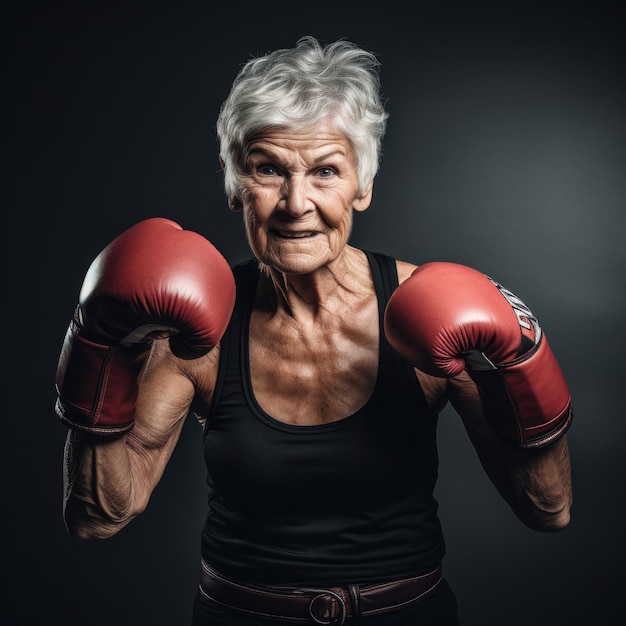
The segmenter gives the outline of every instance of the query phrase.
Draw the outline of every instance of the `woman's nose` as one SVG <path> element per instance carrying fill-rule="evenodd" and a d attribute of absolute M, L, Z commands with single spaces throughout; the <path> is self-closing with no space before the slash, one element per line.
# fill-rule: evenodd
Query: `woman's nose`
<path fill-rule="evenodd" d="M 294 216 L 299 216 L 314 208 L 314 204 L 311 197 L 311 189 L 305 178 L 297 176 L 295 176 L 286 181 L 282 191 L 282 195 L 277 208 Z"/>

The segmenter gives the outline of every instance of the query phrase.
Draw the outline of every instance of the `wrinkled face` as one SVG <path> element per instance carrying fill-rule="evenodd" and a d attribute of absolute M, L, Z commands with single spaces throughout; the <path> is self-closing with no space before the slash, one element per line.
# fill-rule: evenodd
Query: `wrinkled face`
<path fill-rule="evenodd" d="M 352 228 L 352 210 L 366 210 L 371 200 L 371 186 L 360 194 L 352 146 L 346 137 L 327 124 L 301 131 L 275 130 L 261 136 L 250 145 L 246 173 L 242 180 L 243 186 L 242 198 L 247 237 L 254 254 L 264 263 L 282 272 L 298 274 L 309 273 L 336 259 L 345 248 Z"/>

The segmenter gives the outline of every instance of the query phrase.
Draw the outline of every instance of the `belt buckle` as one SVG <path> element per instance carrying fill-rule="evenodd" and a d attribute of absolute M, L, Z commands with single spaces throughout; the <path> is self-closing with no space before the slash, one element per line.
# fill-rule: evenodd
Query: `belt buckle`
<path fill-rule="evenodd" d="M 338 624 L 341 626 L 345 623 L 347 616 L 347 608 L 344 600 L 341 594 L 328 589 L 324 590 L 310 590 L 318 594 L 309 602 L 309 613 L 312 619 L 315 623 L 325 625 Z M 338 614 L 334 613 L 337 608 L 339 609 Z"/>

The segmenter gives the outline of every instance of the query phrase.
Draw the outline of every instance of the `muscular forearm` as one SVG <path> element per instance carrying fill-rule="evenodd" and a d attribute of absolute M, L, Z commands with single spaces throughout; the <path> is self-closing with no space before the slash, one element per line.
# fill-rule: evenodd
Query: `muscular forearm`
<path fill-rule="evenodd" d="M 64 502 L 63 513 L 68 532 L 73 536 L 84 539 L 101 539 L 113 535 L 126 525 L 138 513 L 139 505 L 134 501 L 131 466 L 125 438 L 106 440 L 74 431 L 70 431 L 66 440 L 64 464 Z"/>
<path fill-rule="evenodd" d="M 484 436 L 481 446 L 477 446 L 481 462 L 490 479 L 501 495 L 508 503 L 518 518 L 528 527 L 540 531 L 558 531 L 569 525 L 572 502 L 572 489 L 570 463 L 567 443 L 565 436 L 546 447 L 531 449 L 513 449 L 502 444 L 494 438 L 486 445 Z"/>
<path fill-rule="evenodd" d="M 536 530 L 551 531 L 561 530 L 569 524 L 572 501 L 572 486 L 569 453 L 566 438 L 564 436 L 549 446 L 534 450 L 516 450 L 509 460 L 509 475 L 513 477 L 509 493 L 508 500 L 518 517 L 528 526 Z"/>
<path fill-rule="evenodd" d="M 148 399 L 140 401 L 134 428 L 119 438 L 104 438 L 93 434 L 70 430 L 65 444 L 64 475 L 64 518 L 69 533 L 79 538 L 103 539 L 116 533 L 147 508 L 151 494 L 160 480 L 179 438 L 187 414 L 193 387 L 189 381 L 177 376 L 179 396 L 173 386 L 168 386 L 164 377 L 156 375 L 156 388 L 149 385 Z"/>

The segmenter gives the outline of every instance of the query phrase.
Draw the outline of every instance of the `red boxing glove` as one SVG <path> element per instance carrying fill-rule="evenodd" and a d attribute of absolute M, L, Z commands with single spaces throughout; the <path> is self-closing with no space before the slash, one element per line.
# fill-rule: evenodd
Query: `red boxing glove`
<path fill-rule="evenodd" d="M 393 347 L 416 368 L 435 376 L 452 377 L 466 369 L 479 389 L 486 418 L 497 435 L 507 444 L 525 448 L 546 445 L 563 435 L 571 423 L 572 413 L 569 389 L 562 372 L 535 317 L 519 298 L 485 275 L 471 268 L 454 263 L 432 262 L 418 267 L 409 278 L 398 287 L 389 300 L 384 319 L 385 334 Z"/>
<path fill-rule="evenodd" d="M 235 302 L 235 283 L 229 264 L 210 242 L 197 233 L 184 230 L 175 222 L 162 218 L 151 218 L 134 225 L 115 239 L 97 256 L 86 273 L 74 317 L 66 333 L 56 372 L 57 400 L 55 410 L 59 418 L 69 427 L 105 436 L 118 436 L 131 429 L 134 423 L 138 376 L 148 355 L 151 337 L 168 334 L 171 351 L 180 358 L 195 358 L 207 353 L 220 339 L 228 324 Z"/>

